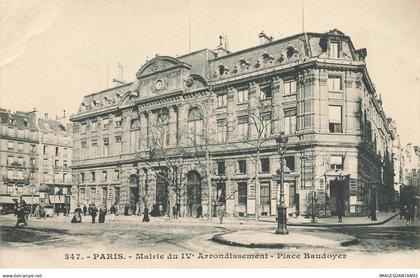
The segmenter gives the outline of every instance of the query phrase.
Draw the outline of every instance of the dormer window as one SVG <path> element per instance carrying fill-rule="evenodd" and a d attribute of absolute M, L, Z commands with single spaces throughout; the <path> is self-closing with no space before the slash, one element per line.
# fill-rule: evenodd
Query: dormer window
<path fill-rule="evenodd" d="M 290 58 L 299 52 L 294 48 L 292 46 L 288 46 L 290 47 L 287 47 L 287 51 L 286 55 L 287 53 L 287 58 Z"/>
<path fill-rule="evenodd" d="M 339 42 L 335 41 L 331 41 L 333 42 L 330 42 L 330 46 L 329 57 L 334 59 L 338 59 L 339 57 Z"/>
<path fill-rule="evenodd" d="M 222 75 L 228 72 L 228 68 L 227 67 L 223 65 L 219 65 L 218 68 L 219 75 Z"/>

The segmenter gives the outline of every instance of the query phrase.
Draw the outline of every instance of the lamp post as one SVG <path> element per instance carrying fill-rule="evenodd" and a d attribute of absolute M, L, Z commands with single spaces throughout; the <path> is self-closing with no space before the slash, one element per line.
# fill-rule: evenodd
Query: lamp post
<path fill-rule="evenodd" d="M 286 235 L 289 233 L 287 227 L 287 209 L 285 204 L 284 191 L 284 161 L 283 157 L 286 150 L 287 141 L 287 137 L 284 137 L 284 133 L 279 133 L 278 137 L 276 137 L 277 148 L 280 158 L 280 170 L 277 171 L 277 185 L 280 181 L 280 195 L 277 202 L 277 229 L 275 233 L 278 234 Z"/>

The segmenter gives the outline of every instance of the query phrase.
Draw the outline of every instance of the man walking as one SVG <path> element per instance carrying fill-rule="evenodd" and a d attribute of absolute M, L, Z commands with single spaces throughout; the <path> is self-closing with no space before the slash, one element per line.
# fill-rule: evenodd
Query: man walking
<path fill-rule="evenodd" d="M 25 227 L 27 225 L 25 209 L 22 205 L 18 205 L 17 209 L 16 207 L 15 215 L 17 216 L 17 220 L 16 227 L 20 226 L 18 225 L 22 223 L 23 223 Z"/>
<path fill-rule="evenodd" d="M 98 210 L 95 205 L 92 205 L 91 212 L 90 214 L 92 218 L 92 223 L 95 223 L 96 218 L 98 211 Z"/>

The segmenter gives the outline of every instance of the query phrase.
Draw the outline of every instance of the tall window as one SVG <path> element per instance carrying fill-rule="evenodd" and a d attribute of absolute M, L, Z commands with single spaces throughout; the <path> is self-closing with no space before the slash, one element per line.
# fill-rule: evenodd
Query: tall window
<path fill-rule="evenodd" d="M 109 154 L 109 138 L 104 138 L 103 141 L 103 154 L 104 156 L 108 156 Z"/>
<path fill-rule="evenodd" d="M 55 156 L 58 156 L 59 154 L 59 147 L 55 147 Z"/>
<path fill-rule="evenodd" d="M 107 181 L 107 171 L 102 171 L 102 181 Z"/>
<path fill-rule="evenodd" d="M 115 149 L 116 153 L 114 153 L 118 155 L 121 154 L 122 150 L 122 140 L 121 136 L 116 136 L 115 139 L 115 145 L 116 143 Z"/>
<path fill-rule="evenodd" d="M 109 118 L 104 118 L 103 121 L 103 127 L 104 129 L 108 129 L 109 127 Z"/>
<path fill-rule="evenodd" d="M 31 153 L 35 153 L 36 151 L 36 145 L 31 145 Z"/>
<path fill-rule="evenodd" d="M 339 43 L 337 42 L 331 42 L 330 45 L 330 58 L 334 58 L 335 59 L 339 58 Z"/>
<path fill-rule="evenodd" d="M 296 108 L 292 108 L 294 109 L 289 109 L 284 111 L 284 120 L 285 118 L 284 127 L 284 133 L 287 134 L 294 134 L 296 131 Z"/>
<path fill-rule="evenodd" d="M 18 143 L 18 151 L 23 151 L 24 147 L 23 143 Z"/>
<path fill-rule="evenodd" d="M 117 116 L 119 117 L 115 117 L 115 127 L 121 127 L 122 123 L 122 121 L 121 116 Z"/>
<path fill-rule="evenodd" d="M 99 149 L 97 140 L 95 139 L 96 140 L 92 140 L 92 157 L 96 157 L 101 154 L 99 154 Z"/>
<path fill-rule="evenodd" d="M 243 116 L 238 118 L 238 139 L 241 140 L 247 140 L 248 138 L 248 134 L 249 128 L 248 118 L 247 116 Z"/>
<path fill-rule="evenodd" d="M 342 91 L 342 80 L 340 76 L 329 76 L 328 79 L 328 90 L 331 91 Z"/>
<path fill-rule="evenodd" d="M 296 93 L 296 83 L 297 85 L 296 81 L 292 80 L 294 81 L 288 81 L 284 83 L 285 92 L 284 93 L 285 95 L 292 94 Z"/>
<path fill-rule="evenodd" d="M 86 133 L 87 129 L 87 124 L 86 123 L 82 123 L 81 128 L 81 133 Z"/>
<path fill-rule="evenodd" d="M 218 170 L 217 174 L 220 175 L 225 175 L 225 161 L 218 161 L 217 164 L 217 172 Z"/>
<path fill-rule="evenodd" d="M 249 94 L 248 90 L 246 89 L 242 90 L 239 90 L 238 93 L 238 103 L 244 103 L 248 102 Z"/>
<path fill-rule="evenodd" d="M 91 123 L 92 131 L 96 131 L 97 129 L 97 120 L 93 120 Z"/>
<path fill-rule="evenodd" d="M 262 123 L 261 129 L 262 136 L 266 138 L 270 136 L 271 134 L 272 129 L 271 124 L 271 113 L 263 113 L 265 114 L 261 114 L 261 125 Z"/>
<path fill-rule="evenodd" d="M 241 174 L 246 174 L 247 170 L 246 160 L 238 160 L 238 173 Z"/>
<path fill-rule="evenodd" d="M 269 173 L 270 171 L 270 162 L 269 158 L 262 158 L 261 160 L 260 158 L 261 166 L 261 173 Z"/>
<path fill-rule="evenodd" d="M 330 133 L 341 133 L 342 131 L 342 107 L 340 106 L 329 105 L 329 129 Z"/>
<path fill-rule="evenodd" d="M 162 146 L 169 145 L 170 136 L 169 135 L 169 114 L 168 110 L 161 110 L 157 115 L 157 127 L 156 125 L 157 131 L 157 135 L 156 133 L 158 144 Z"/>
<path fill-rule="evenodd" d="M 96 174 L 93 170 L 91 173 L 91 180 L 92 182 L 96 181 Z"/>
<path fill-rule="evenodd" d="M 285 158 L 285 162 L 286 166 L 289 170 L 294 171 L 295 169 L 295 157 L 293 156 L 286 156 Z"/>
<path fill-rule="evenodd" d="M 80 173 L 80 181 L 83 182 L 85 181 L 85 173 Z"/>
<path fill-rule="evenodd" d="M 217 123 L 217 139 L 218 143 L 222 143 L 226 142 L 227 134 L 227 125 L 226 120 L 218 120 Z"/>
<path fill-rule="evenodd" d="M 227 105 L 227 95 L 225 94 L 221 95 L 217 95 L 217 106 L 219 107 L 223 107 Z"/>
<path fill-rule="evenodd" d="M 247 203 L 247 183 L 245 182 L 242 182 L 238 183 L 238 204 L 241 205 L 246 205 Z"/>
<path fill-rule="evenodd" d="M 119 180 L 120 178 L 120 171 L 118 170 L 114 170 L 114 180 Z"/>
<path fill-rule="evenodd" d="M 270 183 L 268 182 L 261 182 L 260 185 L 260 204 L 263 205 L 270 205 Z"/>
<path fill-rule="evenodd" d="M 10 154 L 7 159 L 7 165 L 12 165 L 14 162 L 14 156 L 10 156 Z"/>
<path fill-rule="evenodd" d="M 189 136 L 188 141 L 190 145 L 192 145 L 201 144 L 202 140 L 203 132 L 203 117 L 200 109 L 196 108 L 192 108 L 189 112 L 188 117 L 188 132 Z"/>
<path fill-rule="evenodd" d="M 343 170 L 343 156 L 339 155 L 331 155 L 330 158 L 330 162 L 331 170 L 337 171 L 338 170 Z"/>
<path fill-rule="evenodd" d="M 8 144 L 8 149 L 10 150 L 14 149 L 14 142 L 9 141 Z"/>
<path fill-rule="evenodd" d="M 267 99 L 272 97 L 272 91 L 270 86 L 265 86 L 267 87 L 261 88 L 260 93 L 260 99 L 263 100 Z"/>
<path fill-rule="evenodd" d="M 47 153 L 47 146 L 44 145 L 43 148 L 43 155 L 46 155 Z M 83 147 L 83 141 L 82 143 L 82 149 Z"/>

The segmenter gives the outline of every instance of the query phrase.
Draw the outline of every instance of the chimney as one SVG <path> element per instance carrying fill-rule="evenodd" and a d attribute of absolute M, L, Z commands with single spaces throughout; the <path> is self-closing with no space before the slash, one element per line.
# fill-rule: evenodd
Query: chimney
<path fill-rule="evenodd" d="M 45 119 L 48 119 L 48 113 L 45 113 L 44 115 Z"/>
<path fill-rule="evenodd" d="M 67 117 L 66 116 L 66 110 L 64 108 L 63 113 L 63 118 Z"/>
<path fill-rule="evenodd" d="M 229 54 L 230 52 L 228 49 L 228 42 L 227 37 L 225 34 L 221 34 L 219 37 L 219 44 L 215 50 L 214 50 L 216 53 L 218 58 L 219 57 Z"/>
<path fill-rule="evenodd" d="M 260 41 L 260 45 L 268 43 L 272 41 L 273 39 L 273 37 L 272 36 L 268 36 L 263 30 L 262 32 L 260 32 L 258 36 Z"/>

